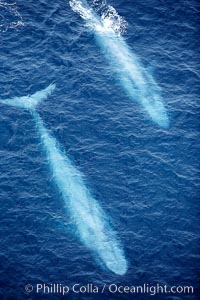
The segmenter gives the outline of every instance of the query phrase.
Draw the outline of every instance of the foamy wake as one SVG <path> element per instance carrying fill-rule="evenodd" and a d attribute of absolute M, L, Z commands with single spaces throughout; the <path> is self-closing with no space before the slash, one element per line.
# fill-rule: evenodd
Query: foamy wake
<path fill-rule="evenodd" d="M 24 23 L 22 17 L 18 11 L 17 8 L 16 3 L 9 3 L 0 0 L 0 32 L 5 32 L 9 29 L 19 29 L 19 28 L 24 26 Z"/>
<path fill-rule="evenodd" d="M 127 27 L 127 23 L 123 17 L 119 15 L 115 8 L 110 5 L 109 6 L 105 0 L 93 0 L 93 1 L 90 8 L 89 4 L 84 0 L 70 0 L 69 2 L 70 6 L 74 12 L 78 13 L 83 19 L 87 21 L 86 26 L 95 30 L 103 32 L 110 32 L 118 34 L 116 35 L 121 35 L 125 32 Z"/>

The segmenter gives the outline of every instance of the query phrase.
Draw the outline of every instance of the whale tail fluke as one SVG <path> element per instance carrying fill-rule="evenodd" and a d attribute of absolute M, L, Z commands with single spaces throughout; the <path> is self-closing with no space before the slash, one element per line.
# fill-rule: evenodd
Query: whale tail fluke
<path fill-rule="evenodd" d="M 1 103 L 8 105 L 22 108 L 27 109 L 31 111 L 35 110 L 36 106 L 42 101 L 47 99 L 49 95 L 51 95 L 55 89 L 56 85 L 53 83 L 49 85 L 49 86 L 42 90 L 37 92 L 32 95 L 28 96 L 16 97 L 10 99 L 0 100 L 0 104 Z"/>

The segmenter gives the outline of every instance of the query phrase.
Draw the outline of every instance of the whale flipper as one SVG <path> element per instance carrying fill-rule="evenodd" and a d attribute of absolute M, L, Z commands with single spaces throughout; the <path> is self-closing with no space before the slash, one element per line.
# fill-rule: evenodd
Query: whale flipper
<path fill-rule="evenodd" d="M 30 110 L 35 110 L 36 106 L 42 101 L 47 99 L 49 95 L 51 95 L 55 89 L 56 85 L 54 84 L 50 84 L 49 86 L 42 90 L 37 92 L 32 95 L 28 96 L 16 97 L 10 99 L 0 100 L 0 104 L 1 103 L 12 106 L 19 107 Z"/>

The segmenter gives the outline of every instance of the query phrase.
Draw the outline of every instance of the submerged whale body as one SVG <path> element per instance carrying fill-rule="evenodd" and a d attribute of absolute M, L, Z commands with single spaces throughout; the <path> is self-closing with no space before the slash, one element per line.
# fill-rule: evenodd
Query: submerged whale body
<path fill-rule="evenodd" d="M 41 142 L 46 153 L 55 182 L 61 194 L 67 208 L 75 224 L 80 240 L 91 250 L 96 254 L 98 259 L 110 270 L 116 274 L 122 275 L 126 273 L 127 269 L 127 262 L 123 251 L 114 231 L 111 227 L 106 217 L 104 212 L 96 200 L 92 196 L 85 184 L 82 175 L 75 167 L 68 157 L 64 154 L 55 138 L 51 135 L 45 127 L 41 118 L 35 109 L 38 103 L 47 98 L 55 89 L 55 85 L 51 84 L 45 89 L 36 93 L 31 96 L 17 97 L 12 99 L 2 100 L 0 102 L 8 105 L 20 107 L 30 111 L 35 121 L 40 136 Z"/>
<path fill-rule="evenodd" d="M 168 116 L 160 95 L 160 89 L 152 76 L 148 71 L 144 69 L 136 55 L 130 51 L 130 50 L 124 39 L 119 35 L 115 33 L 114 29 L 110 25 L 109 19 L 103 19 L 98 16 L 85 0 L 70 0 L 70 5 L 73 11 L 77 12 L 86 22 L 89 27 L 93 29 L 97 43 L 103 52 L 108 61 L 120 80 L 122 86 L 129 98 L 140 103 L 144 109 L 155 123 L 164 128 L 169 128 L 169 121 Z"/>

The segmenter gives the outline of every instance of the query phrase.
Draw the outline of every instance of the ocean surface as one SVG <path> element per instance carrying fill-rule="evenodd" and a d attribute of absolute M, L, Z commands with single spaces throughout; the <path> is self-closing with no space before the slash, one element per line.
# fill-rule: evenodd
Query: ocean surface
<path fill-rule="evenodd" d="M 79 171 L 83 174 L 87 187 L 104 210 L 119 237 L 128 261 L 128 271 L 124 276 L 118 276 L 101 266 L 90 251 L 81 243 L 72 229 L 73 223 L 64 205 L 62 197 L 54 183 L 35 123 L 30 113 L 25 110 L 0 104 L 0 214 L 1 243 L 0 248 L 0 300 L 47 299 L 99 299 L 103 300 L 126 299 L 199 300 L 198 284 L 200 264 L 199 245 L 200 220 L 199 127 L 199 92 L 199 41 L 198 30 L 200 5 L 194 0 L 148 0 L 108 1 L 123 18 L 123 37 L 144 68 L 150 72 L 161 89 L 162 98 L 169 115 L 170 125 L 168 129 L 162 129 L 150 119 L 139 103 L 131 100 L 125 93 L 112 68 L 95 41 L 94 34 L 81 17 L 73 11 L 67 0 L 32 0 L 11 2 L 0 0 L 0 75 L 1 99 L 30 95 L 54 82 L 57 87 L 54 93 L 36 108 L 45 126 L 56 139 Z M 185 285 L 194 287 L 194 294 L 156 295 L 113 294 L 106 292 L 102 294 L 73 294 L 67 295 L 26 293 L 25 285 L 30 284 L 34 286 L 38 283 L 72 285 L 76 283 L 83 285 L 90 283 L 99 286 L 114 284 L 129 286 L 147 284 L 176 286 Z"/>

